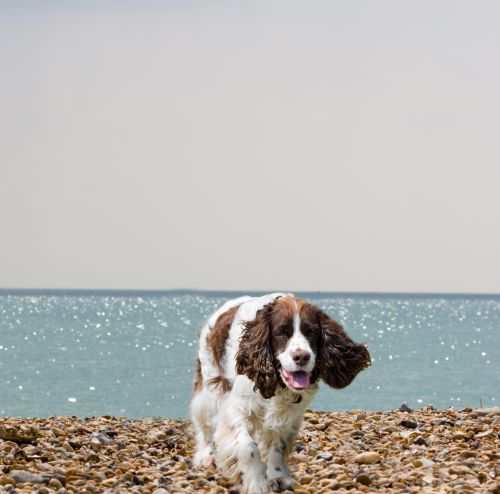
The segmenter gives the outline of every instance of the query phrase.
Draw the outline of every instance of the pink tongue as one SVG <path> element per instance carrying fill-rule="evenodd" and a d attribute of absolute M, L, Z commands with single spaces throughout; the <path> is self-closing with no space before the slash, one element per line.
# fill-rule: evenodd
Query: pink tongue
<path fill-rule="evenodd" d="M 298 372 L 294 372 L 288 373 L 292 386 L 299 389 L 307 388 L 309 386 L 310 380 L 310 374 L 306 372 L 302 371 L 296 371 Z"/>

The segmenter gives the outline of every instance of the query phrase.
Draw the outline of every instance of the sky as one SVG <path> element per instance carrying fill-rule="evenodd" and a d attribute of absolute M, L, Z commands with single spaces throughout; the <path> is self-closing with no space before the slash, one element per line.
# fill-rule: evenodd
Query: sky
<path fill-rule="evenodd" d="M 272 1 L 54 1 L 0 2 L 0 288 L 167 289 L 500 293 L 500 9 L 500 2 L 494 1 Z"/>

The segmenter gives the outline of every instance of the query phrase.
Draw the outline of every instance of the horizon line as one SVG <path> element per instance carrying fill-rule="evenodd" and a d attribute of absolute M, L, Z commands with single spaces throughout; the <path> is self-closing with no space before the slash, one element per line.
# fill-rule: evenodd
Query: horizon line
<path fill-rule="evenodd" d="M 478 292 L 419 292 L 403 291 L 399 292 L 391 291 L 358 291 L 286 290 L 243 290 L 239 289 L 231 290 L 217 290 L 186 288 L 164 289 L 130 289 L 86 288 L 0 288 L 0 296 L 7 295 L 65 295 L 69 296 L 84 295 L 114 295 L 118 296 L 123 295 L 135 295 L 154 296 L 179 294 L 177 295 L 192 294 L 214 296 L 225 296 L 230 294 L 243 295 L 259 295 L 278 292 L 289 292 L 296 293 L 300 295 L 312 295 L 316 296 L 321 295 L 341 297 L 346 296 L 371 297 L 381 296 L 386 297 L 417 297 L 421 298 L 430 297 L 468 297 L 495 298 L 500 297 L 500 293 Z"/>

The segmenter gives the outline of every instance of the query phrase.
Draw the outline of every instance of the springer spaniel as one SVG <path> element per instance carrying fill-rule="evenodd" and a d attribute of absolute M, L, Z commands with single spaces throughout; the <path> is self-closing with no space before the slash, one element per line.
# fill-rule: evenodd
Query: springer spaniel
<path fill-rule="evenodd" d="M 201 330 L 194 384 L 194 394 L 191 405 L 191 414 L 196 436 L 195 465 L 205 467 L 215 464 L 240 488 L 243 494 L 264 494 L 272 490 L 287 490 L 294 483 L 287 465 L 287 456 L 293 449 L 295 438 L 301 424 L 305 408 L 316 393 L 320 377 L 331 387 L 342 388 L 348 385 L 361 370 L 370 365 L 370 356 L 366 346 L 352 342 L 341 326 L 318 308 L 290 294 L 276 293 L 259 297 L 242 297 L 229 301 L 213 314 Z"/>

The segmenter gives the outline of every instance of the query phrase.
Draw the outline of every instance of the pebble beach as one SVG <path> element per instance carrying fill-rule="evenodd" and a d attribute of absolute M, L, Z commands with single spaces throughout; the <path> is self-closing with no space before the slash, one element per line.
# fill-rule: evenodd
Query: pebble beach
<path fill-rule="evenodd" d="M 296 483 L 294 493 L 301 494 L 338 492 L 361 493 L 371 492 L 390 493 L 442 493 L 465 494 L 482 492 L 500 494 L 500 409 L 456 409 L 436 410 L 429 406 L 415 411 L 403 406 L 398 410 L 387 412 L 369 412 L 358 410 L 343 413 L 307 411 L 290 464 Z M 11 493 L 65 494 L 80 493 L 136 493 L 155 494 L 178 493 L 236 493 L 229 482 L 216 471 L 193 468 L 191 458 L 194 446 L 191 426 L 188 420 L 161 418 L 132 419 L 105 416 L 81 419 L 74 417 L 26 418 L 0 418 L 0 492 Z"/>

